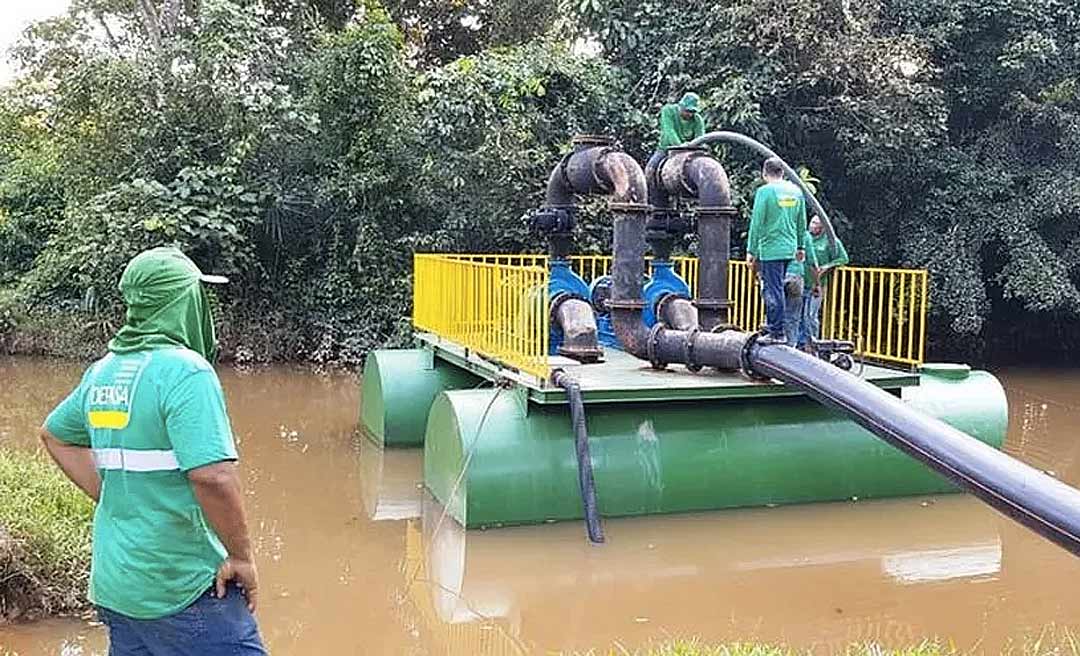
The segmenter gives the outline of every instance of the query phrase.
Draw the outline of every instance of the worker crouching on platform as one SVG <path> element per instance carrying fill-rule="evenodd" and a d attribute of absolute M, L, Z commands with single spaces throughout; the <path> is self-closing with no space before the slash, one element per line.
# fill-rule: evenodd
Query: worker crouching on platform
<path fill-rule="evenodd" d="M 806 256 L 807 240 L 807 219 L 803 192 L 794 184 L 784 179 L 783 164 L 778 157 L 770 157 L 763 165 L 762 176 L 765 182 L 755 193 L 747 245 L 747 261 L 760 275 L 767 320 L 765 334 L 757 341 L 762 344 L 782 344 L 787 342 L 784 327 L 785 302 L 784 279 L 791 261 L 803 262 Z"/>
<path fill-rule="evenodd" d="M 657 148 L 647 163 L 645 172 L 650 181 L 666 155 L 669 148 L 683 145 L 705 134 L 705 123 L 700 111 L 700 97 L 696 93 L 688 92 L 676 103 L 670 103 L 663 106 L 660 113 L 659 122 L 660 136 Z"/>

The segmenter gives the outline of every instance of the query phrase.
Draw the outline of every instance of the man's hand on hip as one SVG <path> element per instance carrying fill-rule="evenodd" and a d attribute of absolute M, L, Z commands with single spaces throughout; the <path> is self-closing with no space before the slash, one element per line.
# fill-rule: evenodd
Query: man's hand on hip
<path fill-rule="evenodd" d="M 224 598 L 226 591 L 226 584 L 233 579 L 243 591 L 248 603 L 249 610 L 254 613 L 257 607 L 258 593 L 258 576 L 256 567 L 253 562 L 244 561 L 228 557 L 218 568 L 216 579 L 216 593 L 219 598 Z"/>

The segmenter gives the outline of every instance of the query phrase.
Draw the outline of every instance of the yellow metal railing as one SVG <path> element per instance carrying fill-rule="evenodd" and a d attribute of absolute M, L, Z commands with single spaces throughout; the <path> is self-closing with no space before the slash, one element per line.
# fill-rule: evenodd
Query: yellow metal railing
<path fill-rule="evenodd" d="M 821 330 L 822 338 L 848 340 L 855 343 L 857 353 L 869 359 L 912 366 L 922 365 L 925 359 L 928 272 L 924 270 L 892 269 L 865 267 L 843 267 L 834 271 L 824 293 Z M 731 303 L 730 322 L 745 330 L 757 330 L 764 322 L 764 308 L 759 285 L 749 266 L 744 261 L 731 261 L 729 269 L 728 291 Z"/>
<path fill-rule="evenodd" d="M 546 377 L 549 371 L 546 355 L 548 347 L 548 310 L 543 291 L 547 286 L 547 257 L 538 255 L 416 255 L 415 323 L 418 328 L 444 336 L 531 374 Z M 854 341 L 858 354 L 869 359 L 915 367 L 924 362 L 927 333 L 928 275 L 925 270 L 843 267 L 833 272 L 822 308 L 822 338 Z M 757 330 L 764 322 L 764 307 L 757 278 L 745 262 L 732 260 L 728 270 L 729 322 L 745 330 Z M 612 257 L 604 255 L 571 256 L 571 268 L 588 282 L 609 273 Z M 696 294 L 698 275 L 697 258 L 676 257 L 676 271 Z"/>
<path fill-rule="evenodd" d="M 828 338 L 845 339 L 855 342 L 857 351 L 865 357 L 915 366 L 924 363 L 927 334 L 926 322 L 928 306 L 928 272 L 924 270 L 904 270 L 862 267 L 844 267 L 836 271 L 828 286 L 822 312 L 822 334 Z"/>
<path fill-rule="evenodd" d="M 548 356 L 549 340 L 548 273 L 545 258 L 541 256 L 483 256 L 416 254 L 414 258 L 414 324 L 417 329 L 436 334 L 521 371 L 544 378 L 549 374 Z"/>

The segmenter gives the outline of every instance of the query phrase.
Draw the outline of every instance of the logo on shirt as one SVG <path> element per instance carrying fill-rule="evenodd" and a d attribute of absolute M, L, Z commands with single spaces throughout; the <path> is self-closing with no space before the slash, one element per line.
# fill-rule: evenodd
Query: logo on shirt
<path fill-rule="evenodd" d="M 91 386 L 88 391 L 88 425 L 94 429 L 107 429 L 118 430 L 126 428 L 130 422 L 131 408 L 135 388 L 142 372 L 149 360 L 148 355 L 137 358 L 126 358 L 117 363 L 115 369 L 107 382 Z"/>
<path fill-rule="evenodd" d="M 796 207 L 798 203 L 798 199 L 796 197 L 786 196 L 779 196 L 778 199 L 778 203 L 781 208 L 792 208 Z"/>

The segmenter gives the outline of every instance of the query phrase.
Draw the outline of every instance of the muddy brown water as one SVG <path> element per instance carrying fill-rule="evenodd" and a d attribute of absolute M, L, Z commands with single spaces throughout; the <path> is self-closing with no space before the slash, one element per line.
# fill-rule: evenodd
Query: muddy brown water
<path fill-rule="evenodd" d="M 1051 624 L 1080 629 L 1080 562 L 964 495 L 613 520 L 606 521 L 608 545 L 590 548 L 578 523 L 464 533 L 423 494 L 420 451 L 381 452 L 357 435 L 358 381 L 351 375 L 321 375 L 291 368 L 221 371 L 242 458 L 248 505 L 264 590 L 259 622 L 272 654 L 456 655 L 543 654 L 642 646 L 673 637 L 698 637 L 709 641 L 754 640 L 783 643 L 824 653 L 867 641 L 898 647 L 933 637 L 972 650 L 994 654 Z M 1000 372 L 1008 391 L 1011 415 L 1007 451 L 1080 486 L 1080 372 Z M 34 449 L 33 432 L 49 409 L 79 379 L 80 365 L 29 359 L 0 359 L 0 445 Z M 105 655 L 106 643 L 102 628 L 74 619 L 0 627 L 0 655 Z"/>

